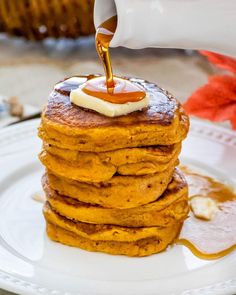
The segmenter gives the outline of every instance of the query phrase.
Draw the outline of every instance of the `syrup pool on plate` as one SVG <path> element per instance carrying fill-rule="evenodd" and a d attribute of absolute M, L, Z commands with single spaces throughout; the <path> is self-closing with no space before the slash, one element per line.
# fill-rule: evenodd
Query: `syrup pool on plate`
<path fill-rule="evenodd" d="M 218 204 L 219 209 L 211 220 L 205 220 L 195 217 L 191 211 L 189 218 L 184 223 L 182 230 L 176 244 L 181 244 L 187 247 L 197 256 L 204 259 L 215 259 L 220 258 L 228 254 L 236 248 L 236 195 L 232 189 L 226 185 L 211 178 L 194 172 L 185 167 L 181 168 L 185 175 L 189 186 L 189 195 L 190 199 L 196 197 L 210 198 Z"/>

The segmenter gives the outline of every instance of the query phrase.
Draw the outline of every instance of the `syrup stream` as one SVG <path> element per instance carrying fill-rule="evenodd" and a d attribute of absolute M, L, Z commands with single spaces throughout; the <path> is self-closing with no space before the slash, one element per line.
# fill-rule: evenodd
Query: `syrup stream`
<path fill-rule="evenodd" d="M 96 48 L 103 65 L 106 77 L 107 78 L 90 79 L 92 80 L 88 81 L 82 89 L 85 94 L 116 104 L 124 104 L 130 102 L 136 102 L 141 100 L 147 95 L 143 88 L 136 84 L 132 83 L 126 79 L 118 78 L 113 76 L 113 74 L 110 56 L 109 50 L 109 46 L 112 39 L 117 26 L 117 16 L 113 16 L 104 22 L 97 28 L 96 35 Z"/>
<path fill-rule="evenodd" d="M 96 35 L 96 48 L 99 56 L 103 64 L 104 70 L 105 71 L 107 88 L 108 93 L 113 93 L 115 85 L 113 77 L 113 74 L 111 62 L 109 50 L 109 46 L 112 39 L 117 26 L 117 16 L 115 15 L 104 22 L 97 28 Z"/>

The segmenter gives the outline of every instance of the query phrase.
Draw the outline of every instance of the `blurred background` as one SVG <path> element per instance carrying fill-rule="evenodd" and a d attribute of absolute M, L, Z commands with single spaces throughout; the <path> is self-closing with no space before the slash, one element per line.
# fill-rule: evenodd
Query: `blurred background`
<path fill-rule="evenodd" d="M 20 116 L 25 116 L 38 111 L 43 107 L 54 84 L 65 77 L 82 74 L 93 73 L 104 73 L 96 52 L 94 42 L 93 9 L 93 0 L 65 0 L 61 1 L 31 0 L 0 0 L 0 95 L 1 101 L 5 101 L 12 97 L 23 104 L 24 112 Z M 192 92 L 205 83 L 214 70 L 207 60 L 196 52 L 192 51 L 156 49 L 131 50 L 123 48 L 113 48 L 111 52 L 113 70 L 116 75 L 128 75 L 143 78 L 157 83 L 174 94 L 182 102 L 186 100 Z M 11 122 L 2 115 L 1 119 L 5 124 Z"/>

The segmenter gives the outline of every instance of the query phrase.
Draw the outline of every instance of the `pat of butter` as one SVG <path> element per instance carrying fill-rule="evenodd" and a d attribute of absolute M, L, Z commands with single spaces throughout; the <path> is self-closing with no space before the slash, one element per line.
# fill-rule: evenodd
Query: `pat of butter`
<path fill-rule="evenodd" d="M 92 110 L 109 117 L 114 117 L 124 115 L 131 113 L 135 111 L 141 110 L 148 106 L 149 102 L 149 96 L 150 95 L 146 94 L 146 97 L 139 101 L 135 102 L 130 102 L 122 104 L 117 104 L 106 101 L 93 96 L 91 96 L 82 91 L 81 87 L 78 87 L 80 88 L 71 91 L 70 96 L 70 101 L 76 105 L 84 108 Z"/>
<path fill-rule="evenodd" d="M 67 83 L 70 84 L 76 84 L 80 85 L 86 82 L 87 80 L 87 78 L 85 77 L 72 77 L 64 81 Z"/>
<path fill-rule="evenodd" d="M 85 77 L 72 77 L 56 84 L 54 87 L 54 89 L 56 89 L 62 87 L 63 87 L 64 84 L 74 85 L 78 85 L 78 87 L 87 81 L 87 78 Z"/>
<path fill-rule="evenodd" d="M 217 202 L 212 199 L 207 197 L 195 196 L 190 201 L 190 205 L 192 210 L 195 217 L 207 220 L 209 220 L 213 219 L 217 211 L 219 210 Z"/>
<path fill-rule="evenodd" d="M 43 191 L 37 191 L 39 192 L 35 192 L 32 196 L 32 199 L 38 202 L 42 203 L 46 202 L 46 197 Z"/>

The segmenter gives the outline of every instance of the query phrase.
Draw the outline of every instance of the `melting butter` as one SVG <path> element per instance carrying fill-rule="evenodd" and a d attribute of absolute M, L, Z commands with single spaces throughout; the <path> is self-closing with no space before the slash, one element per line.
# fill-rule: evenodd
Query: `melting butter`
<path fill-rule="evenodd" d="M 219 210 L 217 202 L 213 199 L 208 197 L 196 196 L 195 196 L 190 199 L 190 204 L 191 210 L 192 210 L 195 217 L 207 220 L 209 220 L 213 219 L 217 211 Z"/>
<path fill-rule="evenodd" d="M 44 203 L 46 201 L 46 197 L 43 191 L 37 191 L 39 192 L 34 192 L 36 193 L 32 194 L 31 198 L 35 201 L 40 203 Z"/>
<path fill-rule="evenodd" d="M 70 101 L 76 105 L 83 108 L 92 110 L 109 117 L 113 117 L 125 115 L 137 111 L 139 111 L 147 107 L 149 103 L 149 96 L 148 94 L 142 99 L 138 101 L 133 101 L 135 102 L 130 101 L 125 103 L 113 103 L 106 100 L 101 99 L 101 98 L 90 95 L 84 92 L 83 89 L 84 85 L 82 85 L 76 89 L 72 90 L 70 94 Z M 118 80 L 124 81 L 120 78 L 116 78 L 117 82 Z M 132 83 L 127 80 L 126 83 Z M 103 90 L 105 89 L 101 89 L 101 94 Z M 98 80 L 103 78 L 97 78 Z"/>

